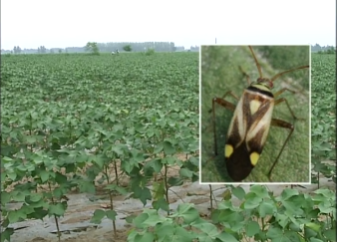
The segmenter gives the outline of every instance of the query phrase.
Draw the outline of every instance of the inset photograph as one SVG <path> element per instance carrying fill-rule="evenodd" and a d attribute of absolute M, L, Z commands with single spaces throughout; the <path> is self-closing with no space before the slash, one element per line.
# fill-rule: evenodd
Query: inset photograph
<path fill-rule="evenodd" d="M 310 184 L 311 157 L 310 150 L 310 46 L 228 46 L 214 45 L 212 46 L 201 46 L 200 56 L 201 120 L 201 138 L 200 183 L 227 183 Z"/>

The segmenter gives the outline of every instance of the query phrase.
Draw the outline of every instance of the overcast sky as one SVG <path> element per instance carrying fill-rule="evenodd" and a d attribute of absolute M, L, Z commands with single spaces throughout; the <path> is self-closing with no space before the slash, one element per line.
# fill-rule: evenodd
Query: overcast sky
<path fill-rule="evenodd" d="M 47 49 L 57 47 L 63 48 L 84 46 L 88 41 L 102 42 L 129 42 L 162 41 L 174 42 L 178 46 L 184 46 L 188 48 L 193 45 L 214 44 L 216 37 L 218 44 L 305 44 L 336 45 L 336 12 L 335 0 L 218 0 L 199 1 L 167 0 L 99 0 L 93 1 L 79 0 L 1 0 L 1 49 L 12 49 L 18 45 L 22 48 L 35 48 L 44 45 Z"/>

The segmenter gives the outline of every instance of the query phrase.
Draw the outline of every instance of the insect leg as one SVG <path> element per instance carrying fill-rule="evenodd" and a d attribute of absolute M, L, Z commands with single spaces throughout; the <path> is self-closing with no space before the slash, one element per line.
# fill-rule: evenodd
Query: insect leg
<path fill-rule="evenodd" d="M 300 120 L 304 120 L 305 119 L 296 117 L 293 111 L 290 107 L 288 102 L 285 98 L 282 98 L 275 100 L 275 106 L 283 102 L 285 102 L 290 112 L 294 119 Z M 274 93 L 274 97 L 275 97 L 279 95 L 286 90 L 293 92 L 292 91 L 286 88 L 284 88 L 282 89 L 275 94 Z"/>
<path fill-rule="evenodd" d="M 216 156 L 217 154 L 217 148 L 216 131 L 215 113 L 215 109 L 216 103 L 224 107 L 229 110 L 234 112 L 235 108 L 235 105 L 225 100 L 224 97 L 230 94 L 234 97 L 237 98 L 232 92 L 228 92 L 222 97 L 224 98 L 213 98 L 212 103 L 212 115 L 213 125 L 214 143 L 214 152 Z"/>
<path fill-rule="evenodd" d="M 239 101 L 239 97 L 238 97 L 231 91 L 226 92 L 224 95 L 223 95 L 221 99 L 226 99 L 224 98 L 228 95 L 231 95 L 233 97 L 238 101 Z"/>
<path fill-rule="evenodd" d="M 282 88 L 282 89 L 278 91 L 275 93 L 274 94 L 274 98 L 275 98 L 280 95 L 285 91 L 288 91 L 294 94 L 296 93 L 296 92 L 287 88 Z"/>
<path fill-rule="evenodd" d="M 285 141 L 277 157 L 268 173 L 268 177 L 271 182 L 271 175 L 272 171 L 276 164 L 280 156 L 283 151 L 283 150 L 289 139 L 294 130 L 294 129 L 293 125 L 285 121 L 278 119 L 273 118 L 271 122 L 271 125 L 283 128 L 286 128 L 290 130 L 290 132 Z"/>
<path fill-rule="evenodd" d="M 238 101 L 239 101 L 239 97 L 238 97 L 231 91 L 226 92 L 221 98 L 214 98 L 212 102 L 213 102 L 212 107 L 213 108 L 209 110 L 209 113 L 213 111 L 211 110 L 214 110 L 214 102 L 215 102 L 221 105 L 229 110 L 234 111 L 235 109 L 235 105 L 232 104 L 225 100 L 225 97 L 229 95 L 230 95 L 236 99 Z M 234 106 L 234 108 L 230 107 L 233 106 Z"/>

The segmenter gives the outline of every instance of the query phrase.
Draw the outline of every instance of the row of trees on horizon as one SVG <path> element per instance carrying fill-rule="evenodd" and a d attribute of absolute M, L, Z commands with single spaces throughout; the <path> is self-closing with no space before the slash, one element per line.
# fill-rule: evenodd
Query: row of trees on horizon
<path fill-rule="evenodd" d="M 129 51 L 136 52 L 142 52 L 151 49 L 157 52 L 167 52 L 182 51 L 186 51 L 184 47 L 175 46 L 174 42 L 125 42 L 109 43 L 105 43 L 87 42 L 90 43 L 96 43 L 99 52 L 113 52 L 117 50 L 121 51 L 125 51 L 124 48 L 126 46 L 131 46 Z M 52 48 L 48 49 L 43 46 L 38 47 L 37 49 L 23 49 L 18 46 L 14 46 L 13 50 L 1 50 L 2 54 L 10 53 L 15 54 L 34 54 L 57 53 L 83 53 L 88 51 L 87 45 L 82 47 L 68 47 L 63 49 L 61 48 Z M 196 46 L 191 46 L 189 51 L 198 51 L 200 47 Z"/>
<path fill-rule="evenodd" d="M 68 47 L 63 49 L 61 48 L 53 48 L 47 49 L 44 45 L 40 46 L 36 49 L 23 49 L 18 46 L 14 46 L 13 50 L 5 50 L 1 49 L 1 54 L 41 54 L 52 53 L 50 54 L 59 53 L 83 53 L 88 52 L 88 43 L 95 43 L 97 46 L 99 52 L 113 52 L 117 50 L 122 51 L 142 52 L 150 49 L 157 52 L 167 52 L 184 51 L 188 51 L 183 47 L 179 46 L 175 46 L 174 42 L 130 42 L 104 43 L 88 42 L 86 46 L 82 47 Z M 326 45 L 328 46 L 321 46 L 317 43 L 311 46 L 311 52 L 318 52 L 335 53 L 337 47 Z M 199 51 L 199 46 L 191 46 L 189 51 Z M 124 49 L 127 45 L 129 49 Z"/>

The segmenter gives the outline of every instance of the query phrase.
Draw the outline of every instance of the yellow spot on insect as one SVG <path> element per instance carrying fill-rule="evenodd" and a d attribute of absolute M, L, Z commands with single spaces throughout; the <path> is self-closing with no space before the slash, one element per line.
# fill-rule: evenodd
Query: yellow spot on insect
<path fill-rule="evenodd" d="M 251 100 L 250 103 L 250 111 L 252 115 L 258 110 L 261 105 L 261 102 L 257 100 Z"/>
<path fill-rule="evenodd" d="M 259 158 L 259 154 L 256 152 L 254 152 L 250 154 L 250 160 L 252 165 L 255 166 L 257 163 Z"/>
<path fill-rule="evenodd" d="M 225 149 L 225 157 L 228 158 L 232 155 L 233 151 L 234 150 L 232 145 L 230 145 L 226 144 Z"/>

